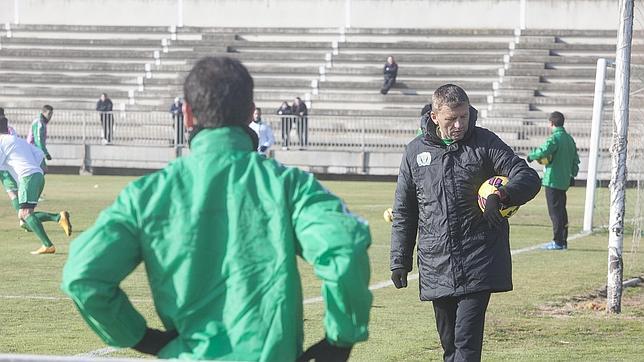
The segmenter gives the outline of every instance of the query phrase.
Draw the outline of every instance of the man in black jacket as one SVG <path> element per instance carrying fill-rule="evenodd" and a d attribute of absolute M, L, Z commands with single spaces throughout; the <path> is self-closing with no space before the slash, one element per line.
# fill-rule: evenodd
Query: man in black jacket
<path fill-rule="evenodd" d="M 102 127 L 102 135 L 104 144 L 111 144 L 112 140 L 114 123 L 113 112 L 113 104 L 109 97 L 108 97 L 106 93 L 102 93 L 96 105 L 96 109 L 99 113 Z"/>
<path fill-rule="evenodd" d="M 487 129 L 476 127 L 477 111 L 471 106 L 464 89 L 448 83 L 440 87 L 433 93 L 431 110 L 422 118 L 423 134 L 418 136 L 407 145 L 400 167 L 393 211 L 394 221 L 392 226 L 391 259 L 392 280 L 397 288 L 407 287 L 407 275 L 412 269 L 413 250 L 418 236 L 418 257 L 420 300 L 432 301 L 445 361 L 476 361 L 481 359 L 485 314 L 491 293 L 512 290 L 508 221 L 500 215 L 499 209 L 504 205 L 521 205 L 532 199 L 540 189 L 540 177 L 498 137 Z M 477 205 L 478 189 L 484 181 L 497 174 L 509 177 L 509 183 L 487 198 L 485 213 Z"/>

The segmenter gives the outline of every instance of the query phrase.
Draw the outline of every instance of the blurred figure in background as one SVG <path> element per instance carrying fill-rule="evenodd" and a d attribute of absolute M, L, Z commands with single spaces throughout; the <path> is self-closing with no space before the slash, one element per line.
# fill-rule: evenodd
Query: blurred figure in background
<path fill-rule="evenodd" d="M 183 109 L 182 111 L 183 104 L 180 97 L 176 97 L 170 109 L 170 113 L 172 114 L 173 123 L 175 132 L 175 145 L 183 145 L 185 140 L 185 129 L 183 119 Z"/>
<path fill-rule="evenodd" d="M 270 125 L 262 120 L 261 116 L 262 112 L 261 108 L 257 107 L 254 112 L 253 117 L 253 122 L 250 123 L 250 128 L 257 133 L 259 139 L 257 151 L 264 156 L 268 156 L 269 149 L 275 142 L 272 129 Z"/>
<path fill-rule="evenodd" d="M 296 122 L 300 147 L 303 148 L 308 146 L 308 110 L 306 104 L 302 101 L 300 97 L 296 97 L 293 102 L 292 107 L 292 113 L 296 116 L 295 120 Z"/>
<path fill-rule="evenodd" d="M 31 125 L 27 138 L 27 142 L 33 145 L 42 151 L 46 160 L 51 160 L 52 158 L 48 151 L 46 146 L 47 140 L 47 131 L 48 123 L 50 122 L 53 115 L 53 107 L 49 105 L 44 105 L 38 118 L 34 119 Z M 41 167 L 44 172 L 47 172 L 45 159 L 44 161 L 43 159 Z"/>
<path fill-rule="evenodd" d="M 293 120 L 292 114 L 292 110 L 288 102 L 284 101 L 280 106 L 276 112 L 276 114 L 281 115 L 281 127 L 282 145 L 282 149 L 287 150 L 289 146 L 289 137 L 292 126 Z"/>
<path fill-rule="evenodd" d="M 112 142 L 113 130 L 113 104 L 106 93 L 102 93 L 96 105 L 96 111 L 99 112 L 102 129 L 103 144 L 109 144 Z"/>
<path fill-rule="evenodd" d="M 398 66 L 393 56 L 389 56 L 384 66 L 383 72 L 384 74 L 384 82 L 380 92 L 384 95 L 388 93 L 388 92 L 395 84 L 398 70 Z"/>
<path fill-rule="evenodd" d="M 567 198 L 566 193 L 569 187 L 574 184 L 574 178 L 578 174 L 580 162 L 575 141 L 571 135 L 564 128 L 565 116 L 560 112 L 555 111 L 551 113 L 548 120 L 552 133 L 545 143 L 530 153 L 527 158 L 528 162 L 536 161 L 544 166 L 544 171 L 542 183 L 545 189 L 548 210 L 553 226 L 553 239 L 543 248 L 547 250 L 567 250 L 568 224 L 568 216 L 566 206 Z"/>

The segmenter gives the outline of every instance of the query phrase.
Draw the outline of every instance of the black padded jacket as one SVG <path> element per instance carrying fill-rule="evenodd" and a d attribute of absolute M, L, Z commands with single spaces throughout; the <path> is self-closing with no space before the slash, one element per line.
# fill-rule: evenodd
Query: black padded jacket
<path fill-rule="evenodd" d="M 463 139 L 448 146 L 436 135 L 436 126 L 426 113 L 421 120 L 423 133 L 411 141 L 405 149 L 399 172 L 393 210 L 394 219 L 392 229 L 390 262 L 391 270 L 402 268 L 412 271 L 413 253 L 417 238 L 417 261 L 420 278 L 420 300 L 432 300 L 443 297 L 458 296 L 482 291 L 499 292 L 512 290 L 511 257 L 509 243 L 509 226 L 506 220 L 500 230 L 493 229 L 483 217 L 477 202 L 478 189 L 483 182 L 492 176 L 501 175 L 508 177 L 509 182 L 505 189 L 508 205 L 521 205 L 534 198 L 541 188 L 538 174 L 506 144 L 496 135 L 489 130 L 476 126 L 477 111 L 471 106 L 469 128 Z"/>

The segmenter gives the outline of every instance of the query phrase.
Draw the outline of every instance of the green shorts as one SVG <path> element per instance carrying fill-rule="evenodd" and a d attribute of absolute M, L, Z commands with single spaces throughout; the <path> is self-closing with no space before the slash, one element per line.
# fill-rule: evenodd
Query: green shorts
<path fill-rule="evenodd" d="M 18 187 L 17 182 L 16 182 L 8 171 L 0 171 L 0 180 L 6 192 L 16 192 L 18 191 Z"/>
<path fill-rule="evenodd" d="M 18 195 L 19 203 L 21 208 L 34 208 L 37 204 L 41 194 L 44 188 L 45 179 L 43 173 L 36 173 L 22 178 L 19 186 Z"/>

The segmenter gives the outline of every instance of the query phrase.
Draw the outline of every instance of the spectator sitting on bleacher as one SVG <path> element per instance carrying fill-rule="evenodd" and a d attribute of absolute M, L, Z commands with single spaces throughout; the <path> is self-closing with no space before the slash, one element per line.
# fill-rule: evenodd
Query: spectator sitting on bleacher
<path fill-rule="evenodd" d="M 289 136 L 291 129 L 292 125 L 293 117 L 291 117 L 292 113 L 292 110 L 288 102 L 284 101 L 280 106 L 276 112 L 276 114 L 281 115 L 281 127 L 282 145 L 282 149 L 288 150 L 289 145 Z"/>
<path fill-rule="evenodd" d="M 302 148 L 308 146 L 308 110 L 306 104 L 302 101 L 300 97 L 296 97 L 291 108 L 293 115 L 297 116 L 295 119 L 297 124 L 297 128 L 299 141 Z"/>
<path fill-rule="evenodd" d="M 380 91 L 383 95 L 387 94 L 390 89 L 395 85 L 397 75 L 398 67 L 397 63 L 395 61 L 393 56 L 389 56 L 384 66 L 383 72 L 384 74 L 384 83 Z"/>
<path fill-rule="evenodd" d="M 112 102 L 109 98 L 106 93 L 102 93 L 96 105 L 96 109 L 99 113 L 102 127 L 102 135 L 104 144 L 109 144 L 112 142 L 113 130 L 113 113 L 112 115 L 113 106 Z"/>

